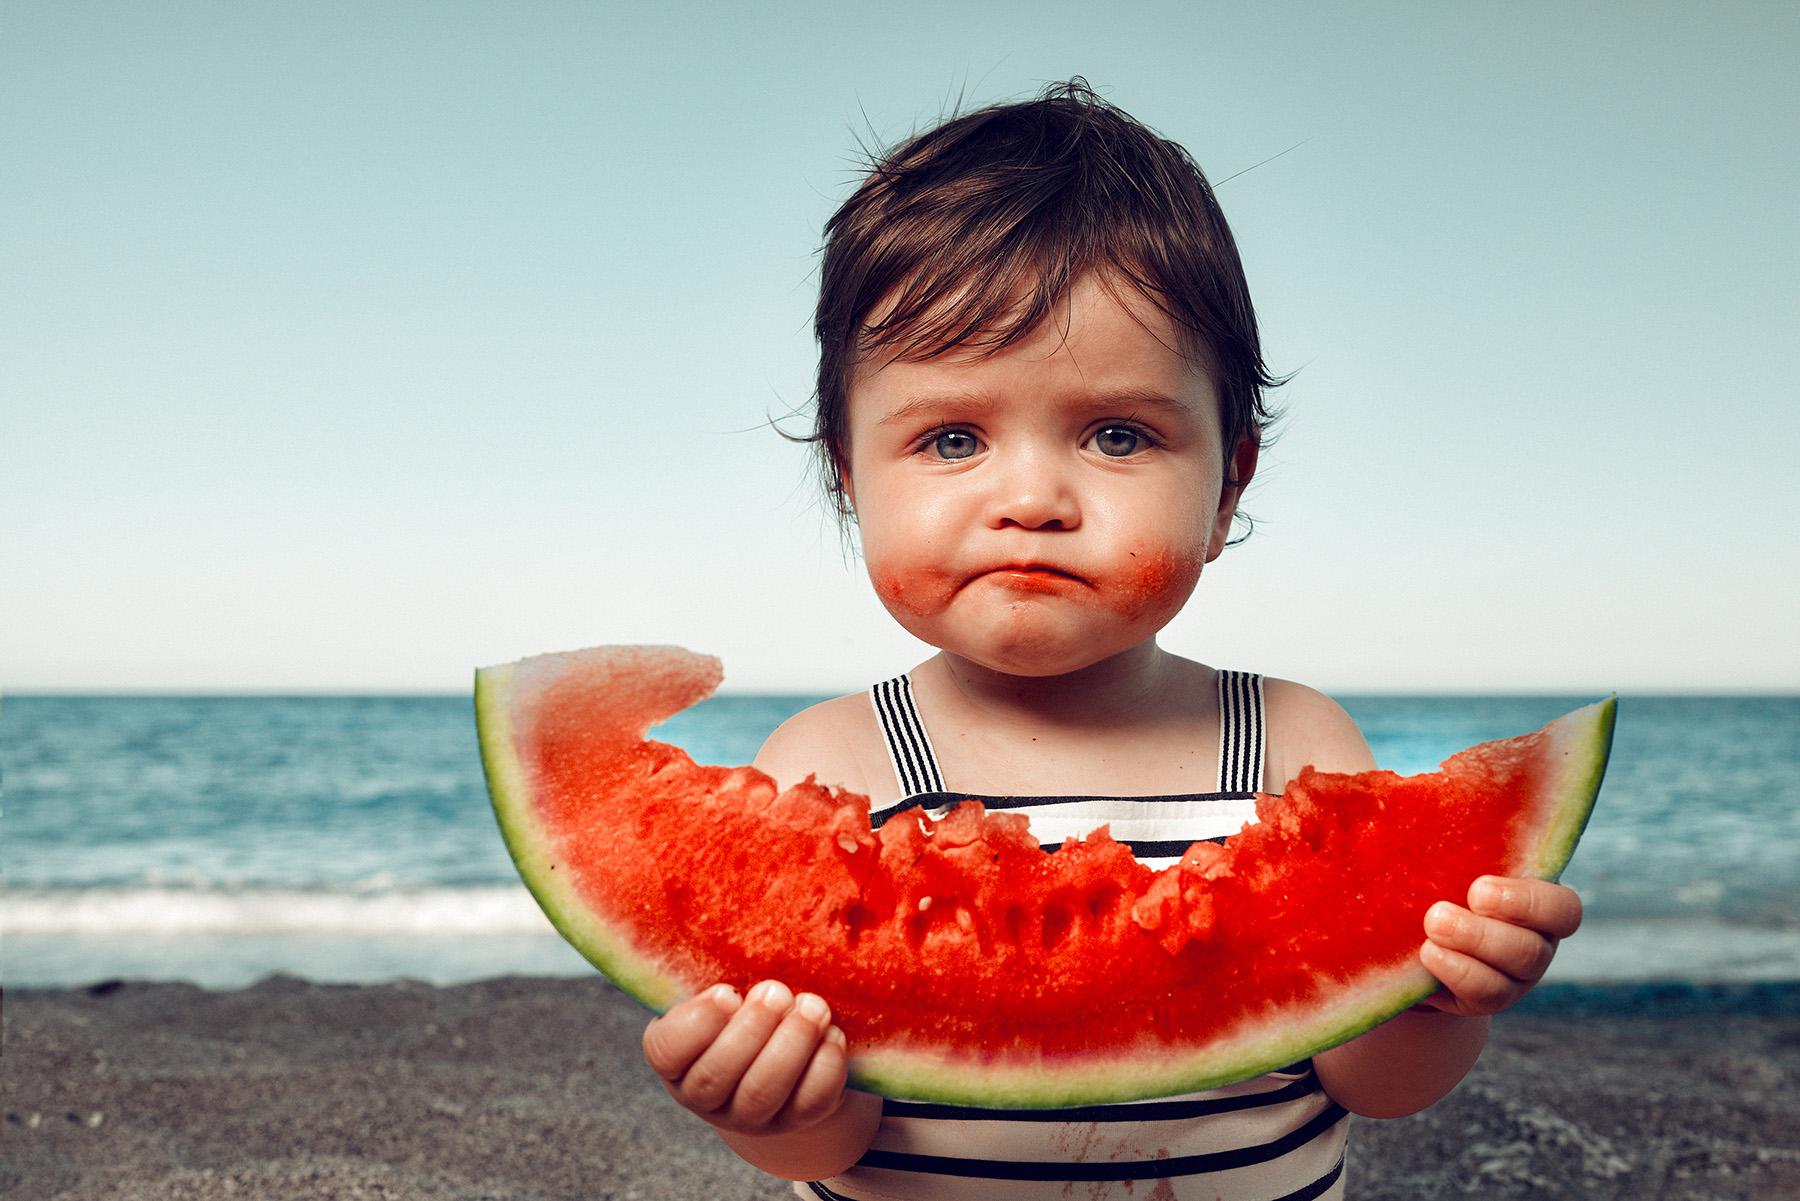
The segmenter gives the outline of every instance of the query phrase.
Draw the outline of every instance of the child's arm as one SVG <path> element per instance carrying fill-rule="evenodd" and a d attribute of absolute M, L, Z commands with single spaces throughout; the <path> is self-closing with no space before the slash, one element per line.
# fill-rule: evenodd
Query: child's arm
<path fill-rule="evenodd" d="M 1468 908 L 1440 901 L 1425 914 L 1421 962 L 1445 986 L 1436 996 L 1351 1041 L 1313 1058 L 1325 1091 L 1348 1110 L 1369 1117 L 1400 1117 L 1423 1109 L 1445 1096 L 1470 1071 L 1486 1041 L 1489 1016 L 1510 1007 L 1533 986 L 1549 966 L 1557 940 L 1574 933 L 1582 915 L 1579 897 L 1567 887 L 1538 880 L 1484 877 L 1471 885 Z M 1374 768 L 1373 757 L 1351 719 L 1324 696 L 1284 681 L 1269 681 L 1271 723 L 1286 744 L 1284 761 L 1276 764 L 1276 778 L 1289 779 L 1305 762 L 1327 771 L 1364 771 Z"/>
<path fill-rule="evenodd" d="M 643 1041 L 645 1058 L 674 1099 L 717 1129 L 724 1141 L 743 1159 L 768 1173 L 794 1180 L 817 1180 L 837 1174 L 856 1162 L 872 1141 L 883 1108 L 879 1097 L 846 1089 L 846 1042 L 819 998 L 804 994 L 798 999 L 782 984 L 765 980 L 741 1000 L 731 988 L 720 984 L 677 1006 L 647 1026 Z"/>

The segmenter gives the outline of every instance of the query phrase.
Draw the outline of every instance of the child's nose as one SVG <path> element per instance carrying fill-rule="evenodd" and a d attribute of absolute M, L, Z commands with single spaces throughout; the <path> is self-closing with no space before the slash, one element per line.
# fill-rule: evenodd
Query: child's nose
<path fill-rule="evenodd" d="M 990 507 L 989 524 L 996 529 L 1011 526 L 1028 529 L 1050 529 L 1073 530 L 1079 526 L 1081 516 L 1078 498 L 1071 484 L 1054 470 L 1045 470 L 1040 463 L 1020 463 L 1017 469 L 1004 473 L 997 479 Z"/>

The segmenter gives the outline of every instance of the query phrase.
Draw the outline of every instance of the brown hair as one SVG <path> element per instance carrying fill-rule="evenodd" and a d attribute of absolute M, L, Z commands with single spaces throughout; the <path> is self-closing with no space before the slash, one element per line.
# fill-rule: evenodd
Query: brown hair
<path fill-rule="evenodd" d="M 1193 341 L 1184 351 L 1203 356 L 1219 389 L 1227 470 L 1240 437 L 1259 436 L 1272 417 L 1262 392 L 1279 384 L 1263 363 L 1253 308 L 1234 241 L 1205 176 L 1188 153 L 1101 98 L 1080 77 L 1047 87 L 1036 100 L 991 106 L 953 118 L 874 157 L 860 186 L 827 222 L 815 326 L 820 350 L 813 435 L 826 489 L 840 516 L 851 517 L 845 490 L 848 380 L 861 357 L 878 349 L 915 362 L 961 346 L 999 350 L 1033 331 L 1084 273 L 1105 268 L 1132 284 Z M 868 322 L 874 307 L 892 298 L 880 321 Z"/>

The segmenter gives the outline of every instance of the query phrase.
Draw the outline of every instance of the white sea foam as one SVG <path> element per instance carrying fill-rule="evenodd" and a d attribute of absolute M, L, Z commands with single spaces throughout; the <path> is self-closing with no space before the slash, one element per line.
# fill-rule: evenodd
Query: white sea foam
<path fill-rule="evenodd" d="M 1612 983 L 1678 979 L 1713 983 L 1770 980 L 1800 980 L 1800 928 L 1730 924 L 1705 919 L 1587 920 L 1575 936 L 1561 943 L 1546 979 L 1561 982 Z"/>
<path fill-rule="evenodd" d="M 235 890 L 156 887 L 13 890 L 0 899 L 0 929 L 9 935 L 117 936 L 122 935 L 331 935 L 438 937 L 544 933 L 550 929 L 546 918 L 522 885 L 380 891 Z"/>

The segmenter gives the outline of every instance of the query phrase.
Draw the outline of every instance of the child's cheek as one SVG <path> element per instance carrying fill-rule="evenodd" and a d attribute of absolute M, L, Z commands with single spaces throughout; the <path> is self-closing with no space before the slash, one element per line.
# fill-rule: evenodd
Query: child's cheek
<path fill-rule="evenodd" d="M 948 606 L 956 587 L 948 572 L 927 566 L 910 567 L 879 568 L 871 570 L 871 582 L 876 592 L 888 605 L 922 617 L 943 611 Z"/>
<path fill-rule="evenodd" d="M 1154 614 L 1167 614 L 1183 605 L 1199 579 L 1204 555 L 1179 554 L 1168 547 L 1144 544 L 1128 551 L 1124 566 L 1102 594 L 1107 605 L 1132 622 Z"/>

